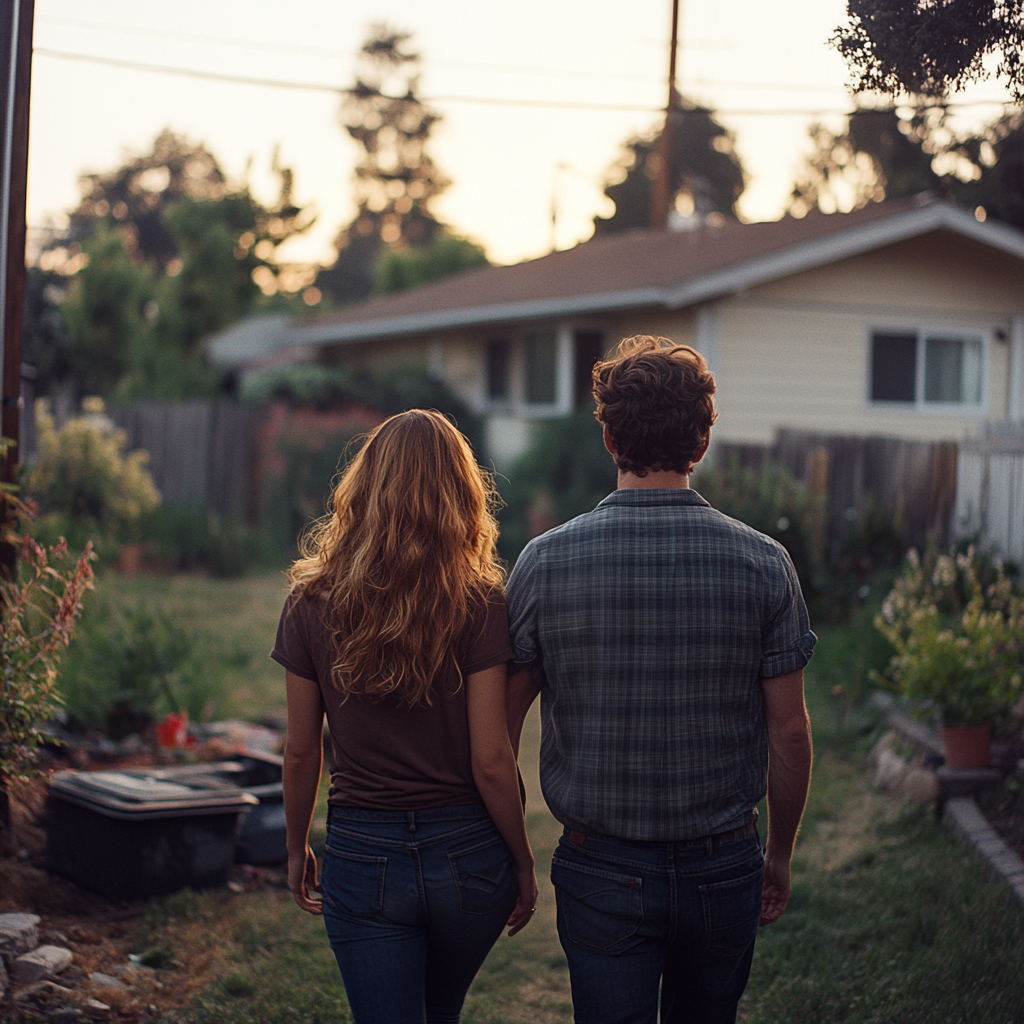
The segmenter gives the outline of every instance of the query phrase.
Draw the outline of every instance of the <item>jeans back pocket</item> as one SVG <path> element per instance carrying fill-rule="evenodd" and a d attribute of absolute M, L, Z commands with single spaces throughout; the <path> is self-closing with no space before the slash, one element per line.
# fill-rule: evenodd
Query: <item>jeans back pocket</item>
<path fill-rule="evenodd" d="M 568 938 L 582 946 L 613 953 L 636 933 L 643 920 L 642 878 L 586 866 L 561 858 L 557 854 L 552 859 L 551 880 L 556 890 L 560 920 Z"/>
<path fill-rule="evenodd" d="M 700 892 L 704 919 L 707 948 L 724 952 L 737 950 L 743 947 L 756 936 L 760 913 L 763 882 L 763 866 L 754 871 L 734 879 L 701 885 Z"/>
<path fill-rule="evenodd" d="M 383 909 L 387 863 L 388 857 L 381 855 L 366 855 L 338 849 L 327 844 L 322 881 L 323 899 L 338 910 L 353 916 L 362 917 L 380 914 Z"/>
<path fill-rule="evenodd" d="M 517 892 L 517 881 L 511 856 L 506 845 L 499 835 L 495 835 L 486 840 L 465 848 L 449 851 L 447 855 L 457 891 L 460 910 L 467 913 L 480 914 L 490 913 L 503 899 L 512 903 Z"/>

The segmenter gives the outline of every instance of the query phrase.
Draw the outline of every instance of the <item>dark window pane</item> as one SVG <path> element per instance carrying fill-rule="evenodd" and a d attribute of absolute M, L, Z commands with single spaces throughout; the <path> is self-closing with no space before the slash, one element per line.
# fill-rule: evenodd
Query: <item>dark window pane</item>
<path fill-rule="evenodd" d="M 557 337 L 554 331 L 529 334 L 524 338 L 526 373 L 526 403 L 531 404 L 553 404 L 556 399 L 556 351 Z"/>
<path fill-rule="evenodd" d="M 871 397 L 873 401 L 904 402 L 913 403 L 915 398 L 917 335 L 909 334 L 876 334 L 872 338 Z"/>
<path fill-rule="evenodd" d="M 487 346 L 487 394 L 489 399 L 498 401 L 510 398 L 510 341 L 505 338 L 488 339 Z"/>
<path fill-rule="evenodd" d="M 575 335 L 575 403 L 577 409 L 589 409 L 593 406 L 592 389 L 592 370 L 595 363 L 603 357 L 605 348 L 604 335 L 597 331 L 577 331 Z"/>

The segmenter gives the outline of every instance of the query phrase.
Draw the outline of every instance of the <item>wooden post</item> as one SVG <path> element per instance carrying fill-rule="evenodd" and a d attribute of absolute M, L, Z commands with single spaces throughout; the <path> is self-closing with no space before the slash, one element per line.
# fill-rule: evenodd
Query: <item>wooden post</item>
<path fill-rule="evenodd" d="M 0 0 L 0 310 L 3 316 L 0 325 L 0 433 L 15 442 L 0 465 L 0 480 L 8 484 L 14 483 L 20 456 L 18 451 L 21 377 L 21 341 L 25 270 L 27 164 L 34 0 Z M 8 546 L 0 546 L 0 571 L 14 567 L 14 551 Z M 6 515 L 6 505 L 0 502 L 0 516 Z"/>
<path fill-rule="evenodd" d="M 668 95 L 664 127 L 658 141 L 656 153 L 658 159 L 650 215 L 650 228 L 663 231 L 667 225 L 673 176 L 672 171 L 672 141 L 674 112 L 677 107 L 676 75 L 678 38 L 679 0 L 672 0 L 672 19 L 669 68 Z"/>

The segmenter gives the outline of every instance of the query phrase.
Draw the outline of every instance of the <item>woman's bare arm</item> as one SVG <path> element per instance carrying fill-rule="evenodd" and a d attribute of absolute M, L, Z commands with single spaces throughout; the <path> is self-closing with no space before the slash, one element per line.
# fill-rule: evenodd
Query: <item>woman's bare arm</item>
<path fill-rule="evenodd" d="M 288 671 L 286 677 L 288 727 L 283 766 L 283 791 L 287 833 L 288 871 L 289 887 L 299 907 L 308 913 L 322 914 L 321 903 L 310 895 L 317 886 L 317 865 L 308 841 L 322 769 L 324 709 L 319 684 Z"/>
<path fill-rule="evenodd" d="M 515 758 L 509 736 L 506 708 L 506 691 L 507 671 L 504 664 L 468 676 L 466 681 L 468 718 L 473 775 L 478 790 L 490 815 L 512 854 L 519 884 L 519 899 L 508 922 L 512 936 L 529 922 L 536 905 L 537 887 L 533 854 L 527 836 Z"/>

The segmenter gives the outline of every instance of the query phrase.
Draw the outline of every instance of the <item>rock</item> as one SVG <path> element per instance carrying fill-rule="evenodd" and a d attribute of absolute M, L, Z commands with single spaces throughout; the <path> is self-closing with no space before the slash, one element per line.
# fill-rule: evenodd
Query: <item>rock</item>
<path fill-rule="evenodd" d="M 110 1005 L 94 999 L 89 999 L 83 1005 L 83 1011 L 91 1020 L 105 1021 L 113 1019 L 113 1011 Z"/>
<path fill-rule="evenodd" d="M 15 983 L 21 985 L 29 985 L 42 980 L 50 978 L 64 970 L 71 965 L 73 958 L 72 950 L 56 946 L 41 946 L 36 949 L 19 957 L 13 962 L 11 973 Z"/>
<path fill-rule="evenodd" d="M 51 981 L 41 981 L 19 991 L 17 995 L 18 1001 L 29 1001 L 39 1004 L 64 1003 L 73 998 L 75 994 L 72 990 Z"/>
<path fill-rule="evenodd" d="M 0 915 L 0 956 L 9 961 L 35 948 L 38 944 L 38 925 L 41 919 L 37 915 L 24 913 L 9 913 Z"/>
<path fill-rule="evenodd" d="M 899 783 L 898 794 L 905 799 L 924 804 L 932 803 L 939 798 L 939 782 L 935 772 L 921 767 L 909 766 Z"/>
<path fill-rule="evenodd" d="M 88 979 L 95 986 L 115 989 L 124 991 L 127 987 L 125 982 L 118 978 L 105 973 L 96 971 L 89 974 Z"/>
<path fill-rule="evenodd" d="M 71 1006 L 61 1006 L 48 1011 L 44 1014 L 48 1024 L 79 1024 L 83 1016 L 82 1011 L 75 1007 Z"/>

